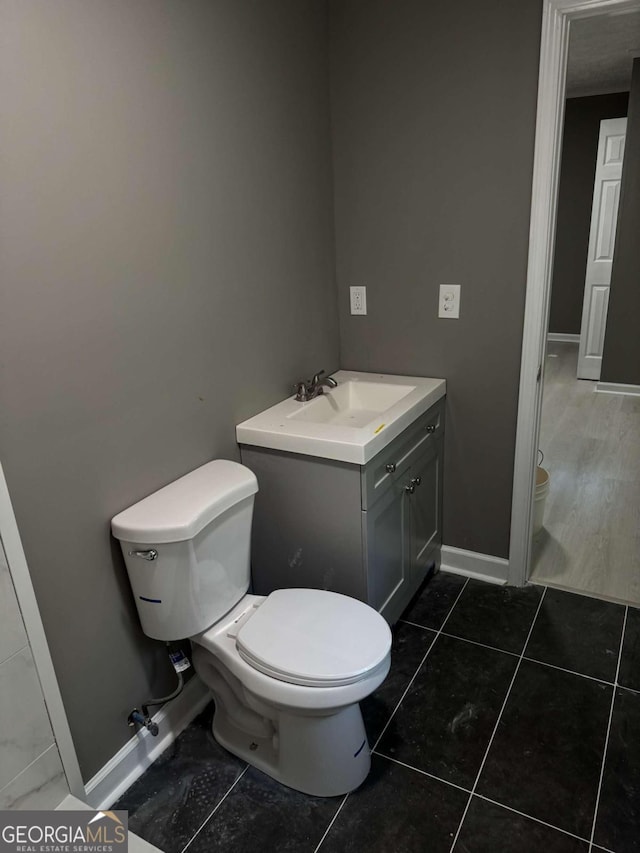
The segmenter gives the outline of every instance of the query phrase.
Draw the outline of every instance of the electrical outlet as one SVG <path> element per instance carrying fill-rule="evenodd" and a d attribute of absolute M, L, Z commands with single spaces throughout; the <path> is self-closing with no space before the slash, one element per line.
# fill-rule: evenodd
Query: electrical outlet
<path fill-rule="evenodd" d="M 458 319 L 460 312 L 460 294 L 461 286 L 456 284 L 454 285 L 441 284 L 439 294 L 439 309 L 438 316 L 441 318 Z"/>
<path fill-rule="evenodd" d="M 367 315 L 366 294 L 366 287 L 362 286 L 350 286 L 350 311 L 352 315 Z"/>

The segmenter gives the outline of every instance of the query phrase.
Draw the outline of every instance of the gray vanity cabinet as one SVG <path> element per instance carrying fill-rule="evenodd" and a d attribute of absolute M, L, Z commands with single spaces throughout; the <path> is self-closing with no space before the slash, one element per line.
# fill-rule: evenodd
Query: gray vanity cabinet
<path fill-rule="evenodd" d="M 245 445 L 241 446 L 242 462 L 257 475 L 259 487 L 255 506 L 252 541 L 253 592 L 263 595 L 282 587 L 307 587 L 327 589 L 347 594 L 369 603 L 391 623 L 397 620 L 433 564 L 440 565 L 444 404 L 444 398 L 416 420 L 365 466 Z"/>

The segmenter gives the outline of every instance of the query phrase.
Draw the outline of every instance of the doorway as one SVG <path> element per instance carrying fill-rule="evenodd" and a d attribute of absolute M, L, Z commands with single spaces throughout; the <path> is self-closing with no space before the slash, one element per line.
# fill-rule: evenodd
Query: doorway
<path fill-rule="evenodd" d="M 532 531 L 534 478 L 542 412 L 542 375 L 547 353 L 546 341 L 552 276 L 562 133 L 565 100 L 567 57 L 571 22 L 583 18 L 640 11 L 639 0 L 545 0 L 542 38 L 528 271 L 515 460 L 509 571 L 508 582 L 519 585 L 529 581 L 532 567 Z"/>
<path fill-rule="evenodd" d="M 615 237 L 630 82 L 625 48 L 636 39 L 640 45 L 640 17 L 628 15 L 604 19 L 592 18 L 577 22 L 571 27 L 554 260 L 546 353 L 543 375 L 542 415 L 539 446 L 544 456 L 541 464 L 550 477 L 549 486 L 536 487 L 531 573 L 530 581 L 619 601 L 640 603 L 640 566 L 637 561 L 635 508 L 640 502 L 640 457 L 640 399 L 596 392 L 601 367 Z M 590 71 L 593 60 L 598 62 L 597 74 Z M 584 44 L 592 45 L 589 57 Z"/>

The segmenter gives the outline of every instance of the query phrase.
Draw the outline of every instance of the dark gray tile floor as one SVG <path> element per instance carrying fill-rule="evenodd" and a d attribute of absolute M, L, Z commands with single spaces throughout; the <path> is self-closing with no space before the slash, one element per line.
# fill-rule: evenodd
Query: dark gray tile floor
<path fill-rule="evenodd" d="M 361 704 L 373 754 L 371 773 L 360 789 L 343 798 L 309 797 L 281 786 L 220 748 L 211 735 L 212 706 L 208 707 L 113 807 L 129 810 L 129 828 L 167 853 L 252 853 L 256 850 L 333 853 L 512 853 L 586 853 L 604 850 L 614 853 L 640 853 L 640 610 L 541 587 L 518 589 L 493 586 L 441 573 L 430 581 L 395 626 L 391 673 L 378 691 Z"/>

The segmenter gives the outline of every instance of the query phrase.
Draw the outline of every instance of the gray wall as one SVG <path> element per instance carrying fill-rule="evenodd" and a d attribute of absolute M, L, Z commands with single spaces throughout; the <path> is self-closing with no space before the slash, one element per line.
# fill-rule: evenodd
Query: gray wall
<path fill-rule="evenodd" d="M 341 327 L 341 367 L 445 377 L 449 386 L 444 484 L 444 543 L 503 557 L 508 553 L 517 402 L 526 275 L 541 18 L 541 0 L 510 3 L 488 0 L 458 4 L 427 3 L 422 0 L 336 0 L 331 5 L 332 93 L 336 219 L 337 278 Z M 462 284 L 460 321 L 437 319 L 439 283 Z M 354 284 L 367 285 L 368 316 L 351 317 L 348 312 L 348 286 Z"/>
<path fill-rule="evenodd" d="M 559 191 L 553 277 L 550 309 L 549 332 L 580 334 L 592 202 L 600 122 L 605 119 L 627 116 L 628 92 L 612 94 L 568 99 L 566 103 Z"/>
<path fill-rule="evenodd" d="M 633 65 L 633 72 L 629 104 L 629 109 L 614 260 L 612 268 L 610 297 L 608 309 L 601 377 L 601 381 L 640 385 L 640 335 L 638 331 L 638 319 L 640 315 L 640 251 L 638 239 L 640 232 L 640 58 L 635 58 Z"/>
<path fill-rule="evenodd" d="M 1 207 L 0 451 L 83 773 L 87 779 L 128 739 L 127 712 L 151 693 L 164 691 L 173 680 L 162 647 L 141 635 L 119 550 L 110 538 L 109 519 L 126 506 L 213 457 L 238 458 L 233 425 L 287 395 L 292 381 L 316 369 L 338 367 L 338 327 L 334 279 L 326 9 L 324 0 L 134 0 L 0 1 L 0 123 L 3 149 Z"/>

